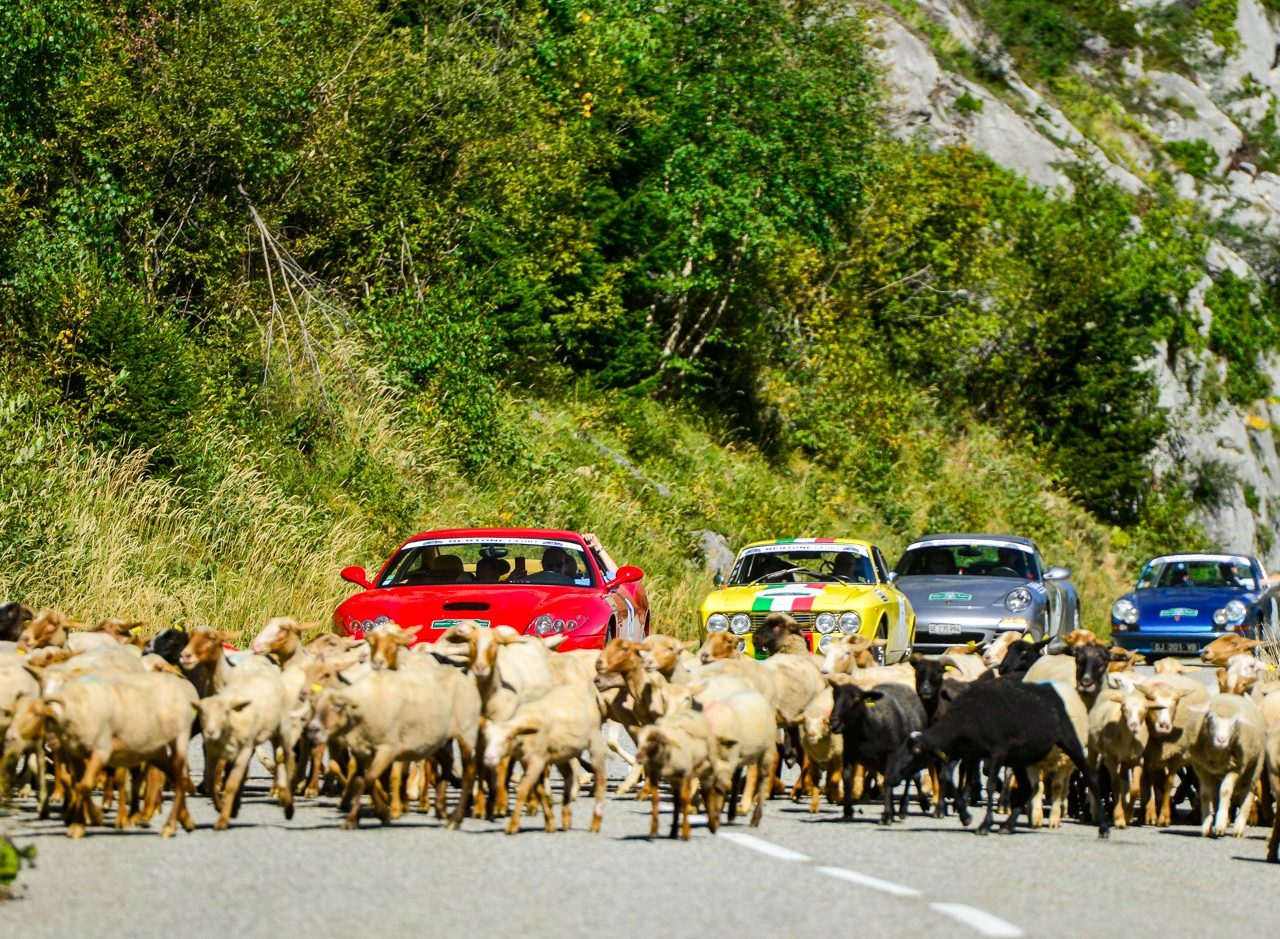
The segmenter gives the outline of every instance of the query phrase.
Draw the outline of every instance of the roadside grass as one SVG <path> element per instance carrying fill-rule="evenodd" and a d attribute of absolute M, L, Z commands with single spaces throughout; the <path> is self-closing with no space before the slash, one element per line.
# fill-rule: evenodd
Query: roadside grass
<path fill-rule="evenodd" d="M 351 591 L 337 575 L 346 563 L 376 567 L 402 538 L 426 528 L 481 525 L 561 527 L 596 532 L 618 560 L 645 568 L 655 630 L 693 639 L 698 633 L 697 607 L 713 584 L 698 542 L 703 528 L 722 534 L 735 550 L 748 540 L 805 535 L 858 535 L 880 542 L 891 562 L 910 539 L 930 529 L 1018 532 L 1037 538 L 1049 563 L 1072 567 L 1088 626 L 1103 632 L 1110 602 L 1131 580 L 1122 554 L 1112 549 L 1110 531 L 1045 484 L 1044 472 L 978 427 L 956 440 L 918 434 L 873 500 L 865 479 L 795 457 L 779 465 L 745 444 L 725 442 L 697 417 L 633 395 L 582 392 L 554 401 L 507 398 L 493 403 L 521 444 L 516 463 L 468 470 L 446 456 L 449 430 L 421 419 L 411 397 L 389 386 L 348 347 L 324 364 L 331 379 L 325 389 L 285 383 L 264 392 L 262 425 L 240 434 L 217 414 L 196 415 L 180 432 L 187 438 L 181 467 L 156 467 L 149 451 L 97 448 L 20 392 L 0 392 L 0 597 L 61 609 L 87 623 L 111 614 L 146 621 L 153 632 L 175 622 L 212 624 L 246 639 L 270 616 L 288 614 L 327 625 L 335 605 Z M 306 420 L 314 426 L 300 447 L 292 429 Z"/>

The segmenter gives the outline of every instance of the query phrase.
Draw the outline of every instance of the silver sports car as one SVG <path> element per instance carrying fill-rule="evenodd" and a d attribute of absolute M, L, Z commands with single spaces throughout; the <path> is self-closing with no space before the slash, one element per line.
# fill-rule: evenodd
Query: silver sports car
<path fill-rule="evenodd" d="M 922 537 L 908 546 L 891 576 L 896 586 L 908 597 L 918 619 L 914 647 L 922 652 L 939 652 L 952 645 L 989 641 L 1004 630 L 1019 630 L 1039 639 L 1060 635 L 1080 625 L 1079 599 L 1066 567 L 1045 567 L 1036 545 L 1028 539 L 1006 535 L 939 534 Z"/>

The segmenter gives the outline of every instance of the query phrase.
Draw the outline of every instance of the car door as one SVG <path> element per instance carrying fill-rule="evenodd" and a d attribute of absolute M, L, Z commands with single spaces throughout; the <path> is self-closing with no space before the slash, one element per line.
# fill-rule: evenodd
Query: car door
<path fill-rule="evenodd" d="M 886 649 L 886 661 L 898 661 L 909 653 L 912 641 L 911 630 L 912 611 L 909 602 L 903 593 L 888 581 L 888 567 L 879 548 L 872 545 L 872 556 L 878 582 L 877 593 L 884 598 L 889 621 L 888 636 L 889 643 Z"/>

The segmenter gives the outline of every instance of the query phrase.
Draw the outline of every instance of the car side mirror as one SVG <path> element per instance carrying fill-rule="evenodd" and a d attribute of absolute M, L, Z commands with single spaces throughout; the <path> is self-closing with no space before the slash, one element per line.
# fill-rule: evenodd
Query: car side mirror
<path fill-rule="evenodd" d="M 713 582 L 716 588 L 719 589 L 723 588 L 727 582 L 727 579 L 722 572 L 718 572 L 714 575 Z"/>
<path fill-rule="evenodd" d="M 343 580 L 367 590 L 372 589 L 372 585 L 365 570 L 362 566 L 349 566 L 342 569 L 340 575 Z"/>
<path fill-rule="evenodd" d="M 643 570 L 637 567 L 631 566 L 624 566 L 619 568 L 612 580 L 608 581 L 605 585 L 605 590 L 611 590 L 622 586 L 640 581 L 644 576 Z"/>
<path fill-rule="evenodd" d="M 896 571 L 890 571 L 887 576 L 887 581 L 890 583 L 895 583 L 899 576 Z"/>
<path fill-rule="evenodd" d="M 1067 568 L 1059 566 L 1055 566 L 1048 569 L 1043 576 L 1043 580 L 1068 580 L 1071 576 L 1071 571 Z"/>

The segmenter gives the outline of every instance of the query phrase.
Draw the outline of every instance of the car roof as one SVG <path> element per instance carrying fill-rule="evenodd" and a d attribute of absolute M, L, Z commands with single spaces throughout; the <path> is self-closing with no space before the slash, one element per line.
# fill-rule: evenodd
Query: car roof
<path fill-rule="evenodd" d="M 1244 554 L 1224 553 L 1191 552 L 1158 556 L 1150 559 L 1146 564 L 1193 561 L 1220 562 L 1242 558 L 1252 565 L 1257 563 L 1256 558 Z"/>
<path fill-rule="evenodd" d="M 528 528 L 457 528 L 426 531 L 410 537 L 406 542 L 444 538 L 468 537 L 475 538 L 492 538 L 496 540 L 506 537 L 557 540 L 582 541 L 582 537 L 579 533 L 567 530 Z"/>
<path fill-rule="evenodd" d="M 1006 534 L 954 533 L 934 533 L 921 536 L 908 545 L 909 549 L 919 544 L 941 540 L 1004 542 L 1025 547 L 1034 551 L 1038 550 L 1036 544 L 1030 539 L 1020 536 Z"/>
<path fill-rule="evenodd" d="M 853 545 L 869 550 L 872 546 L 871 542 L 861 539 L 838 537 L 799 537 L 793 538 L 770 539 L 753 542 L 743 546 L 742 551 L 753 548 L 772 546 L 809 548 L 835 544 Z"/>

